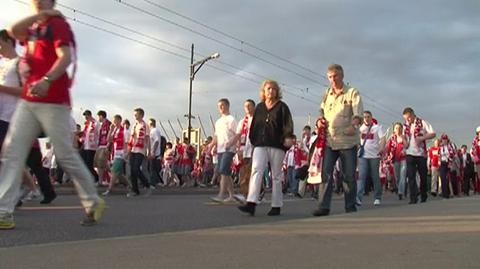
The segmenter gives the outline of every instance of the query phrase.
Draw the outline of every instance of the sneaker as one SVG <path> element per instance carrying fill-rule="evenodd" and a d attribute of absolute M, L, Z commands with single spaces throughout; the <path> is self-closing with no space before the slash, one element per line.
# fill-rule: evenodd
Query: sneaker
<path fill-rule="evenodd" d="M 126 195 L 127 199 L 128 198 L 134 197 L 140 195 L 138 193 L 134 192 L 128 192 Z"/>
<path fill-rule="evenodd" d="M 13 229 L 15 228 L 15 223 L 14 221 L 13 214 L 9 213 L 5 213 L 1 215 L 0 216 L 0 230 L 4 230 Z"/>
<path fill-rule="evenodd" d="M 362 206 L 362 202 L 357 196 L 356 200 L 356 204 L 355 202 L 356 206 Z"/>
<path fill-rule="evenodd" d="M 234 204 L 238 203 L 235 201 L 237 200 L 232 197 L 230 197 L 225 199 L 224 199 L 222 203 L 227 204 Z"/>
<path fill-rule="evenodd" d="M 374 202 L 374 206 L 379 206 L 381 203 L 380 199 L 375 199 Z"/>
<path fill-rule="evenodd" d="M 246 201 L 245 197 L 241 194 L 237 194 L 232 197 L 238 202 L 242 204 L 245 204 L 246 202 Z"/>
<path fill-rule="evenodd" d="M 99 198 L 97 202 L 86 215 L 84 219 L 84 220 L 81 221 L 81 225 L 84 226 L 92 226 L 98 224 L 98 222 L 102 216 L 104 210 L 106 205 L 105 206 L 105 202 L 103 199 Z"/>
<path fill-rule="evenodd" d="M 211 202 L 212 201 L 220 204 L 224 202 L 225 199 L 221 197 L 216 196 L 214 197 L 210 197 Z"/>
<path fill-rule="evenodd" d="M 102 196 L 108 196 L 109 195 L 111 191 L 107 189 L 106 191 L 102 193 Z"/>

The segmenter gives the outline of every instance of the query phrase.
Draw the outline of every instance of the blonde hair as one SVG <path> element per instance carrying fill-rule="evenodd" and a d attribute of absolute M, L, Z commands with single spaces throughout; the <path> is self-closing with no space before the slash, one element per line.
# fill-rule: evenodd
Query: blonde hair
<path fill-rule="evenodd" d="M 342 74 L 344 73 L 343 71 L 343 67 L 341 65 L 333 63 L 334 64 L 330 64 L 327 68 L 327 72 L 331 72 L 335 71 L 338 72 Z"/>
<path fill-rule="evenodd" d="M 273 86 L 277 91 L 277 96 L 276 100 L 278 100 L 282 99 L 282 93 L 279 85 L 278 82 L 277 82 L 273 80 L 264 80 L 261 85 L 260 90 L 260 98 L 263 103 L 266 99 L 265 94 L 265 88 L 267 84 Z"/>

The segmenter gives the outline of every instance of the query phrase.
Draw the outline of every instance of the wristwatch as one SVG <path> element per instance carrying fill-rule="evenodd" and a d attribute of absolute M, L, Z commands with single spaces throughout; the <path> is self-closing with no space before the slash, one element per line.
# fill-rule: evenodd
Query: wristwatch
<path fill-rule="evenodd" d="M 42 78 L 42 79 L 50 84 L 53 82 L 52 78 L 50 76 L 46 75 Z"/>

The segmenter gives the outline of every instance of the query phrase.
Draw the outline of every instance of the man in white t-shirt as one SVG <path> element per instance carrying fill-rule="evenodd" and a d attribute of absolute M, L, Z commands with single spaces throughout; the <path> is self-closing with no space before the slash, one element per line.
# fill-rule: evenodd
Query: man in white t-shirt
<path fill-rule="evenodd" d="M 359 129 L 360 133 L 361 147 L 360 145 L 358 163 L 359 179 L 357 182 L 357 195 L 356 202 L 359 207 L 361 205 L 365 189 L 365 182 L 368 176 L 372 178 L 374 189 L 374 205 L 376 206 L 380 205 L 382 197 L 382 187 L 379 176 L 379 172 L 380 156 L 385 144 L 385 135 L 383 128 L 380 124 L 375 124 L 373 120 L 372 113 L 369 111 L 364 111 L 363 116 L 363 123 Z"/>
<path fill-rule="evenodd" d="M 238 149 L 237 153 L 242 163 L 239 173 L 240 183 L 239 181 L 240 189 L 240 194 L 235 195 L 235 199 L 243 203 L 245 201 L 248 194 L 249 187 L 249 183 L 251 175 L 252 164 L 251 159 L 253 151 L 253 146 L 249 138 L 250 128 L 255 108 L 255 103 L 252 99 L 247 99 L 244 103 L 245 116 L 241 122 L 237 125 L 236 136 L 237 145 Z"/>
<path fill-rule="evenodd" d="M 161 148 L 161 135 L 160 131 L 156 126 L 156 120 L 152 118 L 149 119 L 150 134 L 149 139 L 150 137 L 150 148 L 148 156 L 148 168 L 150 179 L 150 185 L 155 186 L 160 183 L 161 160 L 162 158 L 161 153 L 162 155 Z"/>
<path fill-rule="evenodd" d="M 416 116 L 414 110 L 408 106 L 403 112 L 403 117 L 405 121 L 404 132 L 407 144 L 406 154 L 407 168 L 407 176 L 410 192 L 410 200 L 409 204 L 414 204 L 418 202 L 417 193 L 418 195 L 418 188 L 416 180 L 417 171 L 420 176 L 420 183 L 421 203 L 426 202 L 427 198 L 427 153 L 426 146 L 427 140 L 433 139 L 436 135 L 435 131 L 430 123 Z"/>
<path fill-rule="evenodd" d="M 218 107 L 221 117 L 215 122 L 215 135 L 212 144 L 216 145 L 216 149 L 218 157 L 218 162 L 217 169 L 221 176 L 219 194 L 211 199 L 215 202 L 224 203 L 222 202 L 230 203 L 235 201 L 234 196 L 233 180 L 231 176 L 231 164 L 236 151 L 235 140 L 237 127 L 237 123 L 233 116 L 230 113 L 230 104 L 228 99 L 223 98 L 218 101 Z M 228 197 L 224 199 L 225 192 L 228 192 Z"/>

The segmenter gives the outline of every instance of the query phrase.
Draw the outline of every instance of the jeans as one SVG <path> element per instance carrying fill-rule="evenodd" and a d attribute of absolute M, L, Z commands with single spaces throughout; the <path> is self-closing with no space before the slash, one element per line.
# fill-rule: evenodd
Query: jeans
<path fill-rule="evenodd" d="M 150 178 L 150 182 L 149 183 L 154 186 L 156 186 L 161 181 L 160 177 L 161 167 L 161 159 L 157 158 L 153 158 L 155 159 L 148 160 L 148 169 Z"/>
<path fill-rule="evenodd" d="M 131 183 L 132 191 L 139 195 L 140 192 L 138 186 L 138 180 L 140 179 L 144 186 L 148 188 L 150 185 L 148 181 L 141 170 L 141 167 L 144 160 L 144 155 L 140 153 L 135 153 L 131 152 L 129 160 L 130 162 L 131 174 L 130 179 Z"/>
<path fill-rule="evenodd" d="M 345 206 L 345 210 L 348 212 L 356 211 L 356 207 L 355 202 L 356 202 L 357 186 L 355 179 L 355 175 L 357 156 L 357 148 L 355 147 L 348 149 L 338 150 L 334 150 L 327 146 L 325 152 L 322 173 L 322 179 L 323 181 L 320 185 L 320 193 L 319 202 L 320 200 L 319 208 L 330 210 L 333 188 L 334 182 L 333 175 L 334 165 L 339 157 L 342 163 L 344 192 Z"/>
<path fill-rule="evenodd" d="M 20 186 L 26 159 L 31 147 L 32 142 L 40 133 L 43 130 L 48 136 L 55 149 L 56 157 L 58 162 L 68 174 L 72 175 L 74 183 L 82 204 L 87 212 L 100 200 L 94 185 L 94 180 L 91 174 L 81 159 L 77 151 L 73 148 L 72 139 L 72 133 L 70 127 L 70 115 L 71 111 L 69 107 L 57 104 L 39 103 L 29 102 L 20 99 L 12 119 L 2 151 L 0 175 L 0 213 L 13 213 Z"/>
<path fill-rule="evenodd" d="M 417 203 L 418 188 L 416 178 L 418 172 L 420 179 L 420 192 L 422 201 L 426 201 L 428 196 L 427 195 L 427 158 L 422 156 L 417 156 L 407 155 L 406 159 L 407 165 L 407 175 L 410 192 L 410 202 Z"/>
<path fill-rule="evenodd" d="M 98 182 L 99 178 L 97 173 L 94 168 L 94 158 L 96 151 L 94 150 L 87 150 L 83 149 L 80 151 L 80 155 L 94 178 L 95 182 Z M 59 179 L 60 181 L 63 179 Z"/>
<path fill-rule="evenodd" d="M 374 198 L 381 200 L 382 198 L 382 187 L 379 176 L 379 167 L 380 159 L 378 158 L 366 159 L 368 158 L 359 158 L 358 168 L 359 172 L 359 179 L 357 182 L 357 197 L 361 202 L 363 197 L 366 179 L 369 174 L 374 184 Z"/>
<path fill-rule="evenodd" d="M 290 193 L 295 194 L 299 193 L 298 192 L 298 179 L 296 178 L 296 174 L 295 167 L 293 166 L 289 166 L 287 169 L 288 188 L 289 188 Z"/>
<path fill-rule="evenodd" d="M 406 164 L 406 160 L 402 160 L 400 161 L 395 161 L 394 163 L 395 173 L 395 177 L 397 182 L 398 194 L 405 195 L 405 191 L 406 173 L 407 166 Z"/>

